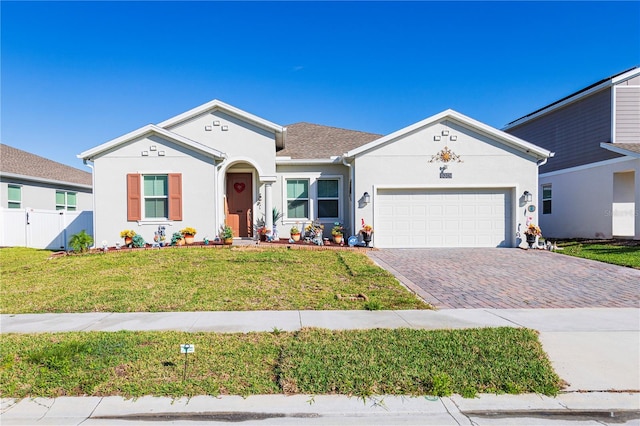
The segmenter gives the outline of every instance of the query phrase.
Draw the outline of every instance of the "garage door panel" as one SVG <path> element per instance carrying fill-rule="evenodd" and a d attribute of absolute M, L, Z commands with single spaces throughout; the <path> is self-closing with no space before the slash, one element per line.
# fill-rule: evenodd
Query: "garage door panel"
<path fill-rule="evenodd" d="M 492 247 L 510 245 L 511 209 L 511 189 L 440 190 L 392 189 L 378 190 L 376 201 L 376 225 L 375 244 L 380 247 Z"/>

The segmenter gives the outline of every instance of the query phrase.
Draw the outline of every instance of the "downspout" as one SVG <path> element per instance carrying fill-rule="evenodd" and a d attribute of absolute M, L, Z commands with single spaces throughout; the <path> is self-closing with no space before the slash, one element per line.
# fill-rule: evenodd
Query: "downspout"
<path fill-rule="evenodd" d="M 92 173 L 92 189 L 91 193 L 92 201 L 92 215 L 93 229 L 94 243 L 92 248 L 96 248 L 96 239 L 95 237 L 97 233 L 96 222 L 97 224 L 96 218 L 97 214 L 95 200 L 95 196 L 94 192 L 95 190 L 95 170 L 93 165 L 89 164 L 87 160 L 83 158 L 83 164 L 88 167 L 92 170 L 91 175 Z M 66 247 L 66 241 L 65 244 Z"/>
<path fill-rule="evenodd" d="M 354 190 L 354 170 L 352 165 L 347 162 L 346 153 L 342 155 L 342 161 L 343 165 L 349 169 L 349 216 L 350 223 L 351 235 L 355 235 L 355 211 L 352 199 Z"/>

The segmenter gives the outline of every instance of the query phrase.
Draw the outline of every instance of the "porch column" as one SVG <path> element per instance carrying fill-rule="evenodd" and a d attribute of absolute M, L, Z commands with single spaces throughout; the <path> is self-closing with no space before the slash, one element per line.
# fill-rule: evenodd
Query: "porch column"
<path fill-rule="evenodd" d="M 270 230 L 273 230 L 273 226 L 272 203 L 272 182 L 268 181 L 270 182 L 265 182 L 265 227 Z"/>

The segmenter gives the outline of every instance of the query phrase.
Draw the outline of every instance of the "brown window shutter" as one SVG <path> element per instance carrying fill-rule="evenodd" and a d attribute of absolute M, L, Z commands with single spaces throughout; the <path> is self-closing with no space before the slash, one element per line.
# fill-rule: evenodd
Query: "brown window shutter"
<path fill-rule="evenodd" d="M 169 174 L 168 177 L 169 206 L 168 205 L 169 215 L 169 219 L 172 220 L 182 221 L 182 176 L 179 172 L 174 174 Z"/>
<path fill-rule="evenodd" d="M 127 221 L 134 221 L 141 220 L 141 197 L 140 174 L 127 174 Z"/>

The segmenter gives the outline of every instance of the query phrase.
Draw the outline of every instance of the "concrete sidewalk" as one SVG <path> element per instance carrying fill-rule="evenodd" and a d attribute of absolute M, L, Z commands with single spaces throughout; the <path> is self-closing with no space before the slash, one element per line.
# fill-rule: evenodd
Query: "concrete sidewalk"
<path fill-rule="evenodd" d="M 426 311 L 264 311 L 238 312 L 136 313 L 34 314 L 0 316 L 1 333 L 25 333 L 79 331 L 160 330 L 230 332 L 271 331 L 277 329 L 291 331 L 306 327 L 337 329 L 396 328 L 444 329 L 505 326 L 531 328 L 540 331 L 540 339 L 556 371 L 569 384 L 562 395 L 552 398 L 536 395 L 483 395 L 476 399 L 450 398 L 408 398 L 388 396 L 365 400 L 343 396 L 306 396 L 200 397 L 176 400 L 146 397 L 134 401 L 113 397 L 2 400 L 1 424 L 129 424 L 133 420 L 191 424 L 195 420 L 211 423 L 241 421 L 245 424 L 396 424 L 561 424 L 565 422 L 591 424 L 640 424 L 640 308 L 577 308 L 573 309 L 477 309 Z"/>

